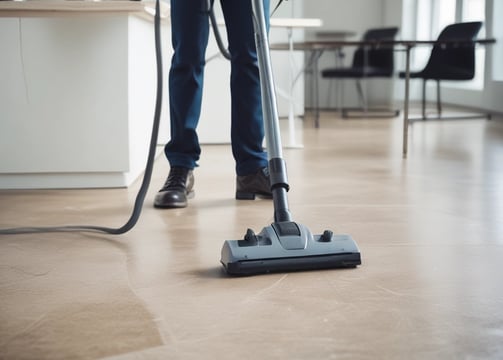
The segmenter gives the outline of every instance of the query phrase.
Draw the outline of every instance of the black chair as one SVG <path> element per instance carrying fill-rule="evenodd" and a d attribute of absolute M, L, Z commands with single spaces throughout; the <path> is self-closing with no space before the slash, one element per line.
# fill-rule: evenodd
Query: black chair
<path fill-rule="evenodd" d="M 386 41 L 393 41 L 398 33 L 398 27 L 368 29 L 361 40 L 369 43 L 356 48 L 351 67 L 338 67 L 325 69 L 321 71 L 322 78 L 331 79 L 335 78 L 340 79 L 345 79 L 350 78 L 356 80 L 356 85 L 361 106 L 365 117 L 369 116 L 369 111 L 375 112 L 383 109 L 368 109 L 366 100 L 362 89 L 361 80 L 368 78 L 391 78 L 394 73 L 394 52 L 392 44 L 386 44 Z M 342 107 L 342 111 L 343 117 L 348 117 L 348 111 L 352 109 Z M 391 116 L 397 116 L 399 111 L 385 110 L 387 113 L 391 112 Z"/>
<path fill-rule="evenodd" d="M 423 70 L 410 73 L 410 79 L 418 78 L 423 80 L 422 89 L 422 120 L 427 119 L 426 110 L 426 86 L 427 80 L 435 80 L 437 89 L 437 115 L 434 119 L 447 119 L 441 116 L 442 110 L 441 100 L 440 81 L 443 80 L 465 81 L 474 79 L 475 73 L 475 45 L 472 41 L 476 39 L 478 33 L 482 26 L 482 22 L 465 22 L 452 24 L 443 29 L 437 39 L 438 43 L 433 46 L 429 60 Z M 477 118 L 481 115 L 456 116 L 452 118 Z M 449 41 L 465 41 L 465 43 L 457 43 L 449 44 Z M 403 71 L 399 73 L 400 78 L 405 78 L 406 74 Z"/>

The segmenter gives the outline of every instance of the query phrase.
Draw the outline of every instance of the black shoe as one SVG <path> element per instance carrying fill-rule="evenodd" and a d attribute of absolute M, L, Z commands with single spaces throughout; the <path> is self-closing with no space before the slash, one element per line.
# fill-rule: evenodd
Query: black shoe
<path fill-rule="evenodd" d="M 256 173 L 244 176 L 237 176 L 236 181 L 236 199 L 241 200 L 254 200 L 256 195 L 262 197 L 268 198 L 272 198 L 272 195 L 268 167 L 260 168 Z"/>
<path fill-rule="evenodd" d="M 181 167 L 173 167 L 170 171 L 169 175 L 164 185 L 157 194 L 154 201 L 154 207 L 159 208 L 183 208 L 188 205 L 187 200 L 195 195 L 193 189 L 194 181 L 193 170 Z"/>

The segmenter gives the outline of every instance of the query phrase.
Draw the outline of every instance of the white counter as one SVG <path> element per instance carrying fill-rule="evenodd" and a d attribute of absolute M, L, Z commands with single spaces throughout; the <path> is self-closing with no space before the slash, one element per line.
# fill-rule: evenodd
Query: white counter
<path fill-rule="evenodd" d="M 146 3 L 133 1 L 90 2 L 86 1 L 48 1 L 4 2 L 0 3 L 0 45 L 2 49 L 0 62 L 0 188 L 63 188 L 86 187 L 121 187 L 130 185 L 143 172 L 152 125 L 156 83 L 153 24 L 144 9 Z M 163 29 L 164 68 L 167 74 L 170 55 L 169 42 L 165 40 L 167 31 Z M 167 100 L 164 100 L 162 133 L 167 137 Z"/>

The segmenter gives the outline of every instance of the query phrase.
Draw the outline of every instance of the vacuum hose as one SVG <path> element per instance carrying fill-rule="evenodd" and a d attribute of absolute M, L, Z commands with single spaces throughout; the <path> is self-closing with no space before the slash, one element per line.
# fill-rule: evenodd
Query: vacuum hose
<path fill-rule="evenodd" d="M 213 0 L 207 0 L 207 7 L 210 20 L 212 28 L 218 48 L 221 53 L 227 60 L 231 60 L 231 56 L 227 48 L 224 46 L 216 20 L 213 8 Z M 283 1 L 284 0 L 279 0 L 271 15 L 276 11 Z"/>
<path fill-rule="evenodd" d="M 219 31 L 214 12 L 213 7 L 212 1 L 211 0 L 207 0 L 207 7 L 211 25 L 212 27 L 216 42 L 221 53 L 227 60 L 231 60 L 231 56 L 228 50 L 224 45 Z"/>

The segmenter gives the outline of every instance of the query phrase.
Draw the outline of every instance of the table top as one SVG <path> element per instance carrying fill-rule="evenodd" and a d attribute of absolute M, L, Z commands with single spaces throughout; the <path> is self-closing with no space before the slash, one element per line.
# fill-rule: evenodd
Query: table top
<path fill-rule="evenodd" d="M 297 28 L 320 27 L 324 24 L 321 19 L 313 18 L 279 18 L 271 17 L 270 20 L 270 26 L 273 27 Z"/>
<path fill-rule="evenodd" d="M 144 5 L 141 1 L 118 0 L 114 1 L 75 1 L 53 0 L 45 0 L 43 1 L 0 1 L 0 10 L 5 11 L 19 11 L 17 10 L 30 11 L 135 11 L 142 10 Z"/>
<path fill-rule="evenodd" d="M 114 12 L 117 13 L 138 13 L 138 14 L 155 12 L 155 0 L 149 0 L 136 1 L 128 0 L 100 1 L 94 1 L 74 0 L 70 1 L 60 0 L 45 0 L 41 1 L 0 1 L 0 17 L 23 17 L 36 16 L 59 15 Z M 161 15 L 165 17 L 169 16 L 169 7 L 165 4 L 161 3 Z"/>
<path fill-rule="evenodd" d="M 321 19 L 313 18 L 279 18 L 271 17 L 270 20 L 270 27 L 295 28 L 301 28 L 320 27 L 324 24 Z M 220 26 L 224 26 L 226 21 L 222 18 L 218 18 L 216 23 Z"/>
<path fill-rule="evenodd" d="M 340 39 L 342 40 L 348 38 L 353 37 L 358 35 L 358 33 L 354 31 L 342 30 L 321 30 L 316 32 L 315 31 L 314 36 L 317 40 L 324 39 L 335 40 Z"/>
<path fill-rule="evenodd" d="M 474 44 L 488 45 L 496 42 L 495 38 L 490 38 L 486 39 L 478 39 L 471 41 L 464 39 L 455 40 L 455 39 L 438 41 L 440 40 L 408 40 L 404 39 L 392 40 L 371 40 L 367 41 L 359 40 L 320 40 L 296 42 L 293 43 L 293 50 L 306 51 L 323 50 L 338 49 L 342 47 L 353 46 L 366 46 L 370 47 L 391 46 L 413 47 L 423 45 L 433 45 L 456 46 Z M 273 50 L 290 50 L 290 43 L 274 43 L 269 46 Z"/>

